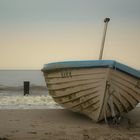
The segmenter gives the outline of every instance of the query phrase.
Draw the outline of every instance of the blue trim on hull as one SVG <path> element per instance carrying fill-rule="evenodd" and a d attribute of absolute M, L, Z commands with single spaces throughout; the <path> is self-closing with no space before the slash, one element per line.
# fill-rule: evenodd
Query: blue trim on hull
<path fill-rule="evenodd" d="M 73 68 L 87 68 L 91 67 L 89 68 L 100 67 L 109 67 L 111 68 L 120 70 L 131 75 L 136 77 L 140 79 L 140 71 L 139 71 L 135 69 L 120 63 L 113 60 L 90 60 L 86 61 L 70 61 L 58 62 L 46 64 L 44 66 L 43 71 L 48 71 L 58 69 Z"/>

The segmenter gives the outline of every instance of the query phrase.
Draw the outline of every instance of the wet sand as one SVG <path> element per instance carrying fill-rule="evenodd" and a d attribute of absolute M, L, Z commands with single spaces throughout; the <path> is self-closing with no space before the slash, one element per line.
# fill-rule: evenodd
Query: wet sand
<path fill-rule="evenodd" d="M 93 122 L 88 118 L 86 116 L 75 113 L 72 112 L 64 109 L 55 109 L 51 110 L 47 109 L 21 110 L 7 110 L 0 110 L 0 140 L 55 140 L 140 140 L 140 108 L 138 107 L 123 117 L 120 124 L 118 125 L 108 125 L 103 122 L 99 123 L 98 124 Z"/>

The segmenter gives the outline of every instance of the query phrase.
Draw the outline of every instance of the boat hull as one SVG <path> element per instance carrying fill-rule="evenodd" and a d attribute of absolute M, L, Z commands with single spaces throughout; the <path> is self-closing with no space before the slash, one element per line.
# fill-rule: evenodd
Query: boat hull
<path fill-rule="evenodd" d="M 66 108 L 75 112 L 78 112 L 84 114 L 96 122 L 105 119 L 109 117 L 113 117 L 129 111 L 133 109 L 139 103 L 140 99 L 140 89 L 139 78 L 136 77 L 116 69 L 109 67 L 87 67 L 83 68 L 73 67 L 71 68 L 63 68 L 47 70 L 43 70 L 44 75 L 47 86 L 49 93 L 57 103 Z"/>

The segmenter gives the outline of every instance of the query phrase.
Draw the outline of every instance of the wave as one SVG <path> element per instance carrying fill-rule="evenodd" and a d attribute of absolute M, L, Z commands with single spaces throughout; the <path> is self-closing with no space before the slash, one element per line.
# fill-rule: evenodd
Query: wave
<path fill-rule="evenodd" d="M 61 108 L 52 98 L 51 96 L 47 95 L 48 96 L 43 95 L 41 96 L 1 96 L 0 99 L 0 109 L 3 109 L 8 108 L 6 109 L 10 108 L 8 109 L 14 108 L 18 109 L 19 108 L 28 109 L 32 108 L 30 109 L 37 108 L 35 109 L 51 108 Z"/>

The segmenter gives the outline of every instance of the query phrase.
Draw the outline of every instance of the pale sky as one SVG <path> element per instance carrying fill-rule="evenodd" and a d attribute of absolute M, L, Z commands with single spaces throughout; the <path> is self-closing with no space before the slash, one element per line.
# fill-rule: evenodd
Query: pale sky
<path fill-rule="evenodd" d="M 57 61 L 82 60 L 94 60 L 98 59 L 104 25 L 103 20 L 106 16 L 111 18 L 108 28 L 103 59 L 115 60 L 133 67 L 140 70 L 140 0 L 0 0 L 0 69 L 41 69 L 45 63 L 53 62 Z"/>

